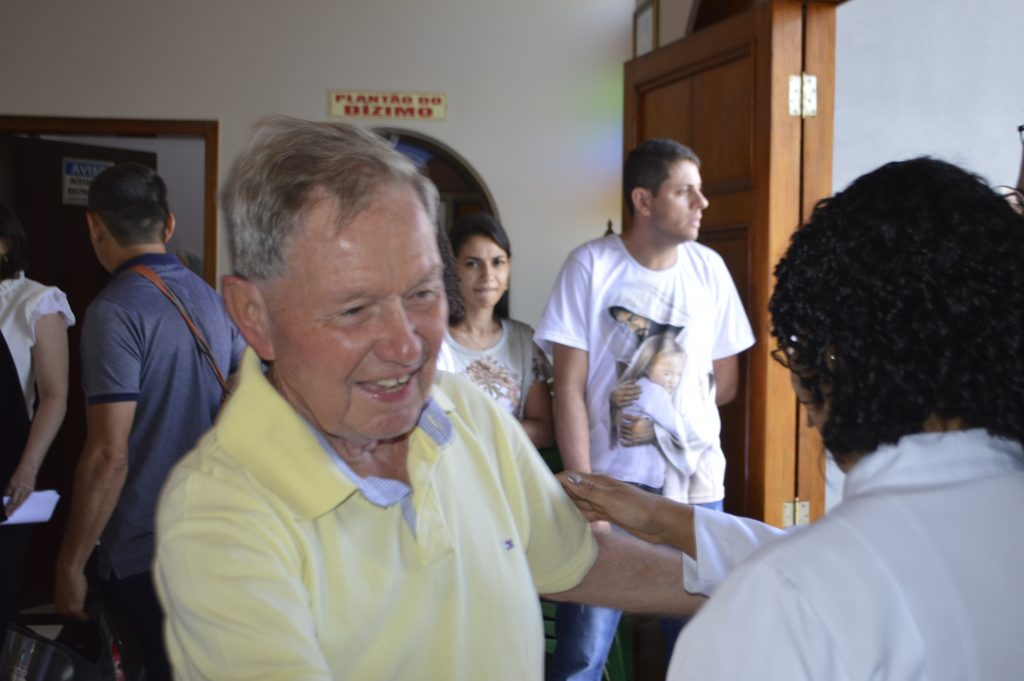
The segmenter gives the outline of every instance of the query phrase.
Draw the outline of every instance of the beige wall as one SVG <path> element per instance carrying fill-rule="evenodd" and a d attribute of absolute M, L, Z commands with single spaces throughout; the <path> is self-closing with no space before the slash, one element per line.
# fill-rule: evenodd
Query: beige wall
<path fill-rule="evenodd" d="M 601 233 L 609 217 L 619 226 L 622 107 L 622 65 L 631 50 L 632 0 L 520 0 L 500 3 L 471 0 L 372 0 L 341 2 L 326 0 L 90 0 L 86 2 L 47 0 L 0 0 L 0 113 L 63 116 L 218 119 L 221 124 L 221 176 L 243 144 L 254 121 L 270 112 L 326 120 L 327 89 L 403 89 L 447 92 L 449 108 L 447 121 L 410 123 L 406 127 L 428 134 L 454 148 L 475 167 L 492 192 L 513 243 L 513 315 L 535 324 L 563 258 L 574 245 Z M 221 272 L 227 268 L 221 234 Z"/>
<path fill-rule="evenodd" d="M 148 0 L 0 0 L 0 114 L 218 119 L 221 123 L 222 175 L 258 117 L 275 112 L 317 119 L 326 119 L 326 90 L 337 88 L 432 90 L 449 93 L 448 121 L 408 124 L 454 148 L 476 168 L 491 190 L 513 242 L 513 315 L 535 324 L 563 258 L 573 246 L 601 233 L 609 217 L 619 228 L 622 107 L 622 64 L 632 52 L 632 14 L 638 0 L 519 0 L 510 3 L 469 0 L 179 0 L 159 3 Z M 927 153 L 960 162 L 997 184 L 1016 180 L 1021 149 L 1014 127 L 1024 121 L 1024 89 L 1012 87 L 1024 57 L 1024 11 L 1005 0 L 900 0 L 850 0 L 838 9 L 835 180 L 837 188 L 885 160 Z M 672 16 L 690 0 L 662 0 L 664 16 Z"/>

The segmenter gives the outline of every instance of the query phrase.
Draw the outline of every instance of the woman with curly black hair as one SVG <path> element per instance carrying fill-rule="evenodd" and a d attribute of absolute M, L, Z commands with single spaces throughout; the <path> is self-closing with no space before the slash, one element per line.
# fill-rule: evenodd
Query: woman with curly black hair
<path fill-rule="evenodd" d="M 945 162 L 924 158 L 883 166 L 817 206 L 808 224 L 798 230 L 776 270 L 777 285 L 769 305 L 778 359 L 791 370 L 794 389 L 832 457 L 847 474 L 843 500 L 821 521 L 780 541 L 771 541 L 780 532 L 751 521 L 677 505 L 598 477 L 571 474 L 562 481 L 588 515 L 634 528 L 647 539 L 674 545 L 698 560 L 684 559 L 684 583 L 689 590 L 710 594 L 727 571 L 732 573 L 678 640 L 668 679 L 1019 679 L 1024 666 L 1024 592 L 1018 581 L 1024 558 L 1024 448 L 1024 219 L 978 178 Z M 771 544 L 732 570 L 755 546 Z"/>

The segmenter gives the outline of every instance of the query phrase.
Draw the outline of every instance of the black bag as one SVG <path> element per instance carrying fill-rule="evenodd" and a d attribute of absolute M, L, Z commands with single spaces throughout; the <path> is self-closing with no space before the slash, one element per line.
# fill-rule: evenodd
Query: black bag
<path fill-rule="evenodd" d="M 91 619 L 83 623 L 54 614 L 21 615 L 22 621 L 33 624 L 60 625 L 61 630 L 55 641 L 18 623 L 10 624 L 0 651 L 0 681 L 11 679 L 30 681 L 145 681 L 144 664 L 127 621 L 114 605 L 96 591 L 89 591 L 85 608 Z"/>
<path fill-rule="evenodd" d="M 46 637 L 18 623 L 9 623 L 0 653 L 0 679 L 12 679 L 30 681 L 114 681 L 114 676 L 104 676 L 98 671 L 97 666 L 73 649 Z"/>

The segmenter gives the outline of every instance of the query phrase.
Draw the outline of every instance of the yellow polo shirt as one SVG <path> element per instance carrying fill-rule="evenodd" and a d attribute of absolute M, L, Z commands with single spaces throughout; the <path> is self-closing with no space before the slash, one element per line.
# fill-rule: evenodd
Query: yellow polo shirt
<path fill-rule="evenodd" d="M 384 508 L 370 503 L 330 457 L 306 423 L 264 378 L 258 357 L 248 349 L 241 370 L 241 383 L 213 428 L 171 473 L 158 505 L 155 571 L 158 591 L 167 617 L 164 632 L 177 679 L 338 679 L 539 680 L 543 678 L 543 634 L 537 594 L 563 591 L 579 583 L 594 562 L 597 549 L 589 530 L 515 420 L 462 377 L 440 373 L 411 441 L 408 465 L 412 486 L 415 532 L 397 504 Z"/>

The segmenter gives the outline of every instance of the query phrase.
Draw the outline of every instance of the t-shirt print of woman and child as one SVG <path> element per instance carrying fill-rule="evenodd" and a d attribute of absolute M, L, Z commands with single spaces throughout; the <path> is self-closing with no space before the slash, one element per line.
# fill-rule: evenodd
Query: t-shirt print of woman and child
<path fill-rule="evenodd" d="M 680 405 L 684 402 L 678 394 L 685 374 L 687 356 L 681 341 L 685 334 L 685 327 L 653 321 L 621 306 L 613 306 L 608 311 L 616 323 L 615 334 L 618 338 L 617 382 L 609 399 L 611 412 L 610 431 L 612 459 L 615 474 L 625 474 L 626 469 L 664 467 L 667 460 L 685 476 L 693 475 L 701 450 L 692 450 L 686 444 L 692 437 Z M 706 400 L 712 378 L 708 376 L 697 389 Z"/>

